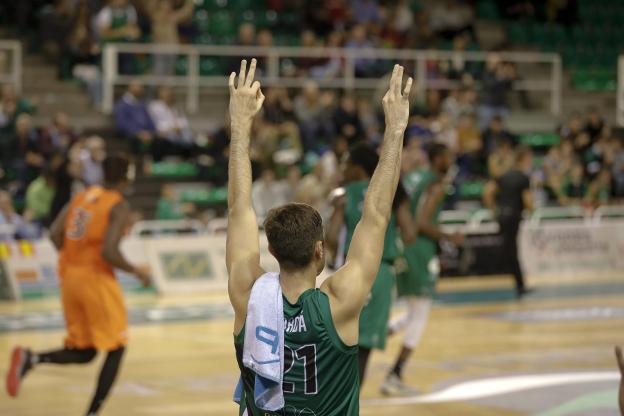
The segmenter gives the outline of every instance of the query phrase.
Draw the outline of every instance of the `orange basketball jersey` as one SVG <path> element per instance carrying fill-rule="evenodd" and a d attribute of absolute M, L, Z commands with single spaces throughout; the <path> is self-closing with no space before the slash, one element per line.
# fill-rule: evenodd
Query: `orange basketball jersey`
<path fill-rule="evenodd" d="M 59 262 L 61 278 L 65 275 L 68 269 L 79 268 L 88 268 L 96 272 L 112 274 L 112 267 L 103 259 L 102 250 L 108 227 L 111 209 L 123 200 L 122 194 L 117 191 L 108 190 L 98 186 L 93 186 L 75 196 L 70 203 L 65 223 L 64 240 Z"/>

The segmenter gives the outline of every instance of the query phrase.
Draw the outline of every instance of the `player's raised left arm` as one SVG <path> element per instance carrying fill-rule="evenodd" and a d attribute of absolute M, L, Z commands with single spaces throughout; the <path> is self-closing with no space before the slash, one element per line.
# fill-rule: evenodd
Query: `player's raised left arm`
<path fill-rule="evenodd" d="M 413 79 L 408 79 L 406 86 L 402 91 L 403 66 L 395 65 L 390 83 L 390 87 L 383 100 L 386 125 L 379 161 L 370 182 L 364 201 L 361 219 L 354 232 L 344 266 L 331 277 L 325 281 L 322 288 L 329 295 L 335 324 L 346 342 L 357 341 L 357 330 L 354 334 L 352 323 L 356 323 L 371 288 L 380 265 L 384 244 L 384 237 L 392 211 L 393 201 L 400 175 L 400 164 L 404 133 L 409 119 L 409 102 L 408 98 Z"/>
<path fill-rule="evenodd" d="M 226 264 L 229 276 L 228 287 L 231 302 L 238 317 L 245 314 L 249 294 L 255 281 L 261 274 L 258 225 L 256 215 L 253 209 L 251 196 L 252 178 L 250 155 L 250 136 L 253 119 L 261 108 L 264 99 L 259 82 L 254 80 L 256 60 L 252 59 L 248 74 L 246 70 L 247 62 L 242 60 L 237 86 L 235 86 L 236 73 L 231 73 L 229 80 L 230 100 L 229 107 L 231 122 L 231 133 L 230 154 L 228 170 L 228 223 L 226 253 Z"/>

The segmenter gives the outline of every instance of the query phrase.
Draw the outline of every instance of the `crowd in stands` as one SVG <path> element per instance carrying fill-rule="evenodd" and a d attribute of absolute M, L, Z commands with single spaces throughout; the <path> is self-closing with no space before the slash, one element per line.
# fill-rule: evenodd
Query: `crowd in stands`
<path fill-rule="evenodd" d="M 102 183 L 102 169 L 101 165 L 106 153 L 105 141 L 100 137 L 79 135 L 72 126 L 70 117 L 65 113 L 60 112 L 54 115 L 48 124 L 40 126 L 33 125 L 33 115 L 37 109 L 31 101 L 18 95 L 11 85 L 3 85 L 0 100 L 0 210 L 0 226 L 13 226 L 18 236 L 26 238 L 40 235 L 42 228 L 48 226 L 77 190 L 87 186 Z M 0 239 L 2 239 L 7 228 L 0 228 Z"/>
<path fill-rule="evenodd" d="M 265 103 L 253 126 L 252 159 L 254 170 L 253 203 L 260 216 L 274 206 L 289 201 L 305 202 L 323 210 L 332 190 L 340 184 L 340 162 L 350 146 L 362 141 L 378 145 L 382 139 L 383 122 L 380 93 L 386 83 L 383 63 L 363 57 L 355 62 L 357 76 L 380 78 L 379 90 L 370 95 L 320 88 L 317 80 L 341 74 L 344 64 L 338 56 L 321 59 L 304 56 L 283 71 L 310 79 L 298 89 L 264 87 Z M 426 76 L 454 81 L 446 91 L 433 89 L 412 95 L 412 114 L 405 138 L 404 171 L 424 166 L 424 148 L 433 141 L 443 142 L 456 154 L 457 163 L 456 191 L 466 182 L 501 176 L 513 165 L 514 149 L 522 139 L 507 128 L 510 95 L 517 94 L 521 107 L 533 107 L 527 96 L 514 91 L 514 82 L 520 79 L 517 68 L 493 51 L 483 65 L 465 61 L 460 53 L 447 61 L 429 61 Z M 0 97 L 0 182 L 4 191 L 0 224 L 14 224 L 20 236 L 31 236 L 49 223 L 78 188 L 100 183 L 105 144 L 101 138 L 77 134 L 67 114 L 58 113 L 48 125 L 34 126 L 32 119 L 37 104 L 17 95 L 12 86 L 4 85 Z M 429 48 L 445 43 L 454 52 L 467 51 L 475 45 L 473 8 L 458 0 L 435 2 L 431 8 L 414 7 L 415 1 L 332 0 L 319 7 L 317 1 L 299 0 L 291 2 L 272 0 L 266 2 L 268 9 L 286 13 L 294 5 L 300 7 L 306 24 L 299 27 L 298 44 L 305 46 L 331 46 L 351 48 L 383 47 Z M 195 10 L 207 1 L 173 0 L 58 0 L 41 15 L 44 50 L 60 62 L 59 72 L 77 73 L 91 81 L 93 95 L 98 96 L 97 70 L 89 73 L 88 66 L 98 66 L 102 43 L 142 40 L 168 44 L 197 41 Z M 624 144 L 593 108 L 583 116 L 574 113 L 558 128 L 556 144 L 539 148 L 531 183 L 544 204 L 581 204 L 593 207 L 624 197 Z M 116 100 L 113 115 L 114 126 L 139 160 L 146 160 L 144 167 L 172 158 L 211 168 L 210 182 L 216 187 L 226 184 L 229 134 L 227 114 L 222 125 L 214 131 L 195 129 L 170 86 L 147 90 L 137 77 Z M 154 216 L 159 219 L 177 219 L 199 216 L 201 211 L 193 204 L 181 201 L 174 185 L 165 185 Z M 273 46 L 280 33 L 245 21 L 238 26 L 232 44 Z M 178 71 L 175 55 L 155 55 L 151 69 L 157 75 L 170 75 Z M 120 56 L 119 65 L 121 72 L 136 73 L 136 56 Z M 233 57 L 222 70 L 236 69 L 240 58 Z M 266 62 L 260 56 L 258 72 L 266 68 Z M 18 206 L 12 212 L 6 206 Z"/>

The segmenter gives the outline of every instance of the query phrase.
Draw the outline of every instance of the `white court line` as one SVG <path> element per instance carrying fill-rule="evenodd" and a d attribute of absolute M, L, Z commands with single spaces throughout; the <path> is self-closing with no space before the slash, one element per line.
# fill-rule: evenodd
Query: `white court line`
<path fill-rule="evenodd" d="M 525 375 L 489 378 L 464 382 L 448 387 L 440 391 L 418 396 L 386 399 L 372 399 L 364 401 L 364 404 L 374 406 L 401 405 L 420 403 L 433 403 L 459 401 L 474 400 L 482 398 L 538 388 L 581 383 L 611 381 L 619 381 L 621 375 L 615 371 L 604 371 L 600 372 L 585 372 L 529 375 Z"/>

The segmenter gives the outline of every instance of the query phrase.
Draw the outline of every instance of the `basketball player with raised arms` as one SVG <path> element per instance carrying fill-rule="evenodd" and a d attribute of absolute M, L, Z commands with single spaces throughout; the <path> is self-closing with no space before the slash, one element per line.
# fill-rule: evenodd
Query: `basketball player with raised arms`
<path fill-rule="evenodd" d="M 252 121 L 262 106 L 264 98 L 258 81 L 253 81 L 257 62 L 253 59 L 248 72 L 246 61 L 242 61 L 237 83 L 235 72 L 229 78 L 231 127 L 228 200 L 228 223 L 226 261 L 229 278 L 229 296 L 235 312 L 234 340 L 241 377 L 235 396 L 240 404 L 239 415 L 260 416 L 282 415 L 355 416 L 359 414 L 358 346 L 360 313 L 368 297 L 380 266 L 384 244 L 384 236 L 391 216 L 394 195 L 400 176 L 400 164 L 404 132 L 409 118 L 408 97 L 412 83 L 411 77 L 402 89 L 403 67 L 395 65 L 388 90 L 383 99 L 385 118 L 385 132 L 378 165 L 373 174 L 364 200 L 361 219 L 354 232 L 344 265 L 316 289 L 316 279 L 325 266 L 323 226 L 320 214 L 309 205 L 292 203 L 270 210 L 264 222 L 270 252 L 279 262 L 279 273 L 267 273 L 261 268 L 258 225 L 251 198 L 252 175 L 249 151 Z M 260 407 L 259 402 L 272 402 L 265 378 L 252 369 L 280 360 L 281 374 L 275 379 L 281 384 L 275 406 Z M 271 315 L 271 307 L 273 303 L 281 306 L 284 326 L 281 333 L 253 324 Z M 272 284 L 271 278 L 275 280 L 274 291 L 259 297 L 255 294 Z M 275 354 L 276 360 L 261 360 L 259 354 Z M 267 353 L 262 348 L 262 341 L 272 346 Z M 247 364 L 250 355 L 256 366 Z"/>
<path fill-rule="evenodd" d="M 23 378 L 31 371 L 41 365 L 87 364 L 95 358 L 98 350 L 107 354 L 99 375 L 96 389 L 86 414 L 92 416 L 97 414 L 113 385 L 119 370 L 127 341 L 127 315 L 121 288 L 115 277 L 114 268 L 134 274 L 145 286 L 149 285 L 148 270 L 131 265 L 121 252 L 119 246 L 130 220 L 130 208 L 122 193 L 130 185 L 129 164 L 127 157 L 121 155 L 107 157 L 103 162 L 104 186 L 93 186 L 76 195 L 61 212 L 50 228 L 50 238 L 60 252 L 59 267 L 61 294 L 67 332 L 65 346 L 61 349 L 38 353 L 19 346 L 14 348 L 6 381 L 7 392 L 14 398 L 18 395 Z"/>

